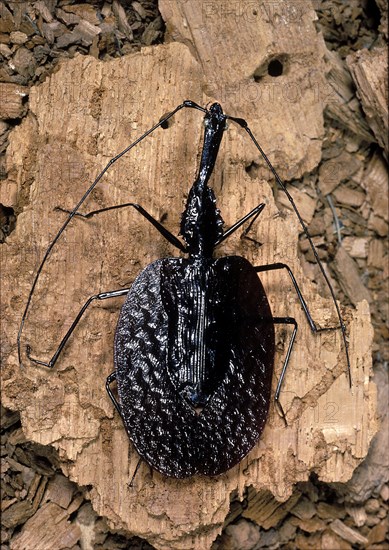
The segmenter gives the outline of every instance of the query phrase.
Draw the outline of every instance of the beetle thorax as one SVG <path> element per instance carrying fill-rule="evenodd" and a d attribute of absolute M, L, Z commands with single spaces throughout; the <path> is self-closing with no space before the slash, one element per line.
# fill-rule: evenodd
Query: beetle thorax
<path fill-rule="evenodd" d="M 188 252 L 191 257 L 211 257 L 216 241 L 223 235 L 223 221 L 219 210 L 216 206 L 216 199 L 212 189 L 197 180 L 190 190 L 185 209 L 182 216 L 180 232 L 188 246 Z"/>

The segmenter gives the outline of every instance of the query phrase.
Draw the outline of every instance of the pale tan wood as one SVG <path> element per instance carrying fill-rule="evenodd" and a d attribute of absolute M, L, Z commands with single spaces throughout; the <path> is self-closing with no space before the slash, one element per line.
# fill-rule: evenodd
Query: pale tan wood
<path fill-rule="evenodd" d="M 106 162 L 186 97 L 205 105 L 214 98 L 203 91 L 209 90 L 203 50 L 199 50 L 200 64 L 193 55 L 194 49 L 178 43 L 148 49 L 106 64 L 81 55 L 65 63 L 39 87 L 31 89 L 29 117 L 11 134 L 7 160 L 9 178 L 5 187 L 27 197 L 23 213 L 19 215 L 16 229 L 8 240 L 2 292 L 6 355 L 3 376 L 4 404 L 20 411 L 26 437 L 58 449 L 64 472 L 77 483 L 91 486 L 90 496 L 96 511 L 107 517 L 115 528 L 123 528 L 147 539 L 158 548 L 208 548 L 221 529 L 233 490 L 243 493 L 250 484 L 255 490 L 270 490 L 279 501 L 288 499 L 297 480 L 306 480 L 313 470 L 325 481 L 346 481 L 365 455 L 375 430 L 375 387 L 369 382 L 372 330 L 367 302 L 344 312 L 349 334 L 353 390 L 348 389 L 344 351 L 338 331 L 316 336 L 311 333 L 286 274 L 272 272 L 262 277 L 275 315 L 296 316 L 300 331 L 281 397 L 289 419 L 287 429 L 272 406 L 262 439 L 241 464 L 222 476 L 212 479 L 194 478 L 182 481 L 163 478 L 143 463 L 132 487 L 128 486 L 138 459 L 103 388 L 106 376 L 112 371 L 112 343 L 120 303 L 104 303 L 91 309 L 74 334 L 55 369 L 50 371 L 30 365 L 24 356 L 24 369 L 18 365 L 15 343 L 18 325 L 37 264 L 65 217 L 54 206 L 72 208 Z M 94 293 L 128 286 L 141 269 L 156 258 L 176 253 L 136 212 L 124 210 L 102 214 L 98 219 L 74 221 L 52 255 L 37 288 L 23 339 L 40 359 L 49 358 L 84 301 Z M 256 265 L 283 261 L 291 266 L 317 321 L 324 326 L 337 323 L 333 306 L 304 278 L 297 254 L 298 225 L 294 214 L 285 210 L 280 217 L 270 187 L 263 178 L 252 179 L 244 170 L 259 158 L 246 135 L 231 123 L 223 143 L 212 184 L 227 227 L 262 201 L 268 203 L 251 235 L 264 246 L 239 240 L 239 235 L 227 241 L 218 254 L 242 254 Z M 110 170 L 83 211 L 135 200 L 159 218 L 167 214 L 166 226 L 176 234 L 185 198 L 195 173 L 202 133 L 201 114 L 186 109 L 176 117 L 168 131 L 161 130 Z M 275 165 L 285 174 L 286 166 L 294 177 L 316 165 L 320 157 L 322 125 L 322 104 L 309 102 L 307 89 L 300 106 L 277 101 L 270 112 L 261 101 L 225 101 L 229 113 L 247 118 L 266 151 L 277 152 Z M 298 23 L 300 52 L 306 64 L 321 62 L 308 52 L 316 45 L 311 11 Z M 238 82 L 248 81 L 264 52 L 254 60 L 252 52 L 240 53 L 241 44 L 237 51 L 242 66 L 232 65 Z M 279 375 L 288 339 L 279 330 L 274 383 Z M 307 76 L 303 65 L 285 75 L 285 84 L 296 77 L 301 84 Z M 261 24 L 269 36 L 284 30 L 258 18 L 251 25 Z M 185 23 L 195 36 L 192 3 L 187 2 Z M 211 40 L 211 31 L 205 25 L 202 35 Z M 293 38 L 297 27 L 289 28 Z M 213 62 L 214 74 L 220 68 Z"/>
<path fill-rule="evenodd" d="M 389 141 L 388 134 L 389 130 L 388 117 L 388 54 L 387 47 L 386 46 L 370 50 L 360 50 L 347 57 L 347 63 L 353 78 L 368 122 L 379 144 L 384 150 L 387 158 L 389 151 Z"/>
<path fill-rule="evenodd" d="M 369 143 L 375 141 L 367 123 L 361 106 L 355 94 L 355 86 L 347 64 L 340 56 L 338 52 L 328 50 L 323 40 L 321 45 L 325 63 L 325 69 L 327 85 L 322 88 L 323 100 L 326 104 L 326 114 L 344 128 L 348 129 L 351 133 L 356 135 L 359 140 L 363 140 Z"/>
<path fill-rule="evenodd" d="M 25 108 L 23 104 L 23 101 L 28 94 L 28 88 L 24 86 L 16 85 L 18 84 L 0 82 L 0 119 L 13 119 L 21 117 L 24 112 Z"/>

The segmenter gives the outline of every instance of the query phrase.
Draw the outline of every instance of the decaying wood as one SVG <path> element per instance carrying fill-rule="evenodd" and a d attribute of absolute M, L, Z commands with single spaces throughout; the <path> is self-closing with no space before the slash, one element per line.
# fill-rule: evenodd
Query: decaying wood
<path fill-rule="evenodd" d="M 325 61 L 327 84 L 324 95 L 326 104 L 326 111 L 327 115 L 349 130 L 359 138 L 369 143 L 375 140 L 370 131 L 359 102 L 355 95 L 355 90 L 353 80 L 346 64 L 341 58 L 337 52 L 328 50 L 323 42 L 322 47 Z"/>
<path fill-rule="evenodd" d="M 248 501 L 248 508 L 242 513 L 243 517 L 247 518 L 257 523 L 267 530 L 279 524 L 294 507 L 301 497 L 301 492 L 295 491 L 285 504 L 275 499 L 271 493 L 267 492 L 263 492 L 257 493 L 253 488 L 249 488 L 247 497 Z"/>
<path fill-rule="evenodd" d="M 388 190 L 388 184 L 389 184 L 387 167 L 384 161 L 379 154 L 375 154 L 372 158 L 363 175 L 361 182 L 362 187 L 366 190 L 368 200 L 371 206 L 371 210 L 373 214 L 381 218 L 387 223 L 389 220 L 389 202 L 388 193 L 382 191 Z"/>
<path fill-rule="evenodd" d="M 230 495 L 236 488 L 241 496 L 246 486 L 269 491 L 281 502 L 291 495 L 295 481 L 306 480 L 313 470 L 325 481 L 346 481 L 364 457 L 375 430 L 375 391 L 369 377 L 372 332 L 367 302 L 358 303 L 356 310 L 345 310 L 353 378 L 353 391 L 348 388 L 344 350 L 338 330 L 312 336 L 288 278 L 280 272 L 262 277 L 275 315 L 296 316 L 300 330 L 281 398 L 289 420 L 287 429 L 273 407 L 261 441 L 242 463 L 224 475 L 211 479 L 197 478 L 181 481 L 163 478 L 143 463 L 131 488 L 128 484 L 139 460 L 104 390 L 105 378 L 112 370 L 112 342 L 120 304 L 105 303 L 90 310 L 81 322 L 55 368 L 50 371 L 29 364 L 24 352 L 27 342 L 39 359 L 49 358 L 85 300 L 95 293 L 128 286 L 141 269 L 155 259 L 175 253 L 144 220 L 128 209 L 103 214 L 89 221 L 74 219 L 52 255 L 38 285 L 23 338 L 23 370 L 17 362 L 16 339 L 18 325 L 38 263 L 65 218 L 55 207 L 72 208 L 106 162 L 185 98 L 205 104 L 214 99 L 221 101 L 227 112 L 245 118 L 281 174 L 296 178 L 315 167 L 320 159 L 323 128 L 323 106 L 313 94 L 315 86 L 321 86 L 321 58 L 315 55 L 316 34 L 310 9 L 297 18 L 289 14 L 289 33 L 273 23 L 286 15 L 275 13 L 243 19 L 246 30 L 240 43 L 229 29 L 235 18 L 223 13 L 227 39 L 219 44 L 215 26 L 220 26 L 220 13 L 200 21 L 193 3 L 161 3 L 171 31 L 191 46 L 177 43 L 145 50 L 104 64 L 90 57 L 76 57 L 30 93 L 30 115 L 11 134 L 7 157 L 8 179 L 4 188 L 13 200 L 28 197 L 14 232 L 8 240 L 2 287 L 6 358 L 3 374 L 3 395 L 6 405 L 20 411 L 26 438 L 57 448 L 63 471 L 75 482 L 91 487 L 90 497 L 97 512 L 107 517 L 116 529 L 124 528 L 147 539 L 158 548 L 207 548 L 219 532 L 229 508 Z M 318 296 L 316 288 L 304 278 L 297 254 L 298 226 L 294 213 L 286 211 L 280 217 L 271 190 L 264 177 L 253 179 L 244 170 L 258 160 L 257 152 L 240 130 L 231 124 L 221 149 L 212 184 L 227 226 L 262 202 L 268 204 L 251 236 L 263 246 L 230 238 L 219 254 L 242 254 L 256 265 L 282 261 L 290 265 L 320 326 L 337 324 L 332 302 Z M 186 194 L 194 177 L 202 133 L 201 115 L 185 109 L 176 117 L 168 130 L 159 131 L 109 171 L 83 211 L 134 200 L 144 206 L 176 234 Z M 58 521 L 58 533 L 68 522 L 59 502 L 48 503 L 28 522 Z M 276 84 L 266 73 L 257 83 L 252 76 L 282 52 L 289 68 Z M 279 331 L 274 386 L 280 373 L 287 340 Z M 287 103 L 284 95 L 294 89 L 301 90 L 297 99 Z M 16 549 L 26 545 L 22 530 Z M 271 100 L 263 94 L 263 90 L 274 90 Z M 223 65 L 227 53 L 233 67 Z"/>
<path fill-rule="evenodd" d="M 387 46 L 370 50 L 361 50 L 352 55 L 348 56 L 347 63 L 353 77 L 368 122 L 380 146 L 384 149 L 387 158 L 389 152 L 388 99 L 388 55 Z"/>
<path fill-rule="evenodd" d="M 23 100 L 28 94 L 28 88 L 24 86 L 20 86 L 16 84 L 0 82 L 0 119 L 13 119 L 21 117 L 25 109 Z"/>
<path fill-rule="evenodd" d="M 364 300 L 371 302 L 371 296 L 369 290 L 365 287 L 360 279 L 357 267 L 354 261 L 347 252 L 344 247 L 340 246 L 334 259 L 334 267 L 340 284 L 343 290 L 353 304 L 355 305 Z"/>
<path fill-rule="evenodd" d="M 357 172 L 360 167 L 360 163 L 356 157 L 344 151 L 342 153 L 334 158 L 329 159 L 322 162 L 319 169 L 319 187 L 321 192 L 326 195 L 332 192 L 341 182 L 350 178 Z"/>
<path fill-rule="evenodd" d="M 359 544 L 364 546 L 368 544 L 368 539 L 362 535 L 357 531 L 348 526 L 339 519 L 335 519 L 330 525 L 331 530 L 342 538 L 348 541 L 352 544 Z"/>

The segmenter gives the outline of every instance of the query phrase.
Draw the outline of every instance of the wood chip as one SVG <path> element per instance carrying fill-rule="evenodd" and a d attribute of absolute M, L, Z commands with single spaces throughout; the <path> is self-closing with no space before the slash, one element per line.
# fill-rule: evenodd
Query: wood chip
<path fill-rule="evenodd" d="M 349 71 L 345 62 L 341 58 L 338 52 L 328 50 L 323 44 L 323 46 L 327 72 L 326 76 L 329 86 L 326 95 L 326 114 L 347 129 L 364 141 L 371 143 L 374 139 L 367 124 L 363 113 L 358 101 L 353 101 L 355 92 L 353 82 Z"/>
<path fill-rule="evenodd" d="M 368 221 L 368 228 L 374 231 L 381 237 L 387 237 L 388 233 L 388 223 L 382 218 L 372 213 Z"/>
<path fill-rule="evenodd" d="M 332 192 L 342 181 L 347 180 L 361 168 L 361 161 L 354 156 L 344 151 L 338 156 L 322 162 L 319 169 L 319 182 L 318 184 L 321 192 L 326 195 Z"/>
<path fill-rule="evenodd" d="M 329 504 L 325 502 L 319 502 L 317 506 L 317 512 L 319 516 L 323 519 L 342 519 L 346 516 L 346 512 L 344 508 L 336 504 Z"/>
<path fill-rule="evenodd" d="M 300 550 L 317 550 L 320 546 L 321 537 L 319 533 L 308 536 L 304 536 L 303 534 L 299 533 L 296 537 L 294 541 L 294 548 L 298 548 Z"/>
<path fill-rule="evenodd" d="M 9 33 L 15 30 L 14 19 L 10 10 L 6 7 L 4 2 L 1 2 L 0 7 L 0 32 L 3 33 Z"/>
<path fill-rule="evenodd" d="M 131 4 L 134 10 L 141 18 L 142 19 L 146 19 L 147 15 L 147 11 L 144 8 L 141 3 L 137 1 L 133 1 Z"/>
<path fill-rule="evenodd" d="M 25 109 L 23 103 L 24 98 L 29 94 L 29 88 L 10 83 L 0 83 L 0 118 L 5 119 L 13 119 L 21 117 Z"/>
<path fill-rule="evenodd" d="M 75 490 L 75 484 L 61 474 L 57 474 L 50 480 L 44 496 L 44 500 L 53 502 L 65 509 L 67 509 L 72 501 Z"/>
<path fill-rule="evenodd" d="M 60 8 L 56 8 L 56 15 L 58 19 L 68 26 L 73 25 L 74 25 L 80 22 L 81 18 L 80 16 L 74 13 L 69 13 L 65 11 Z"/>
<path fill-rule="evenodd" d="M 34 3 L 34 7 L 46 22 L 49 23 L 53 21 L 53 17 L 50 11 L 47 6 L 43 0 L 39 0 L 35 2 Z"/>
<path fill-rule="evenodd" d="M 42 500 L 46 487 L 48 481 L 48 477 L 46 476 L 42 476 L 37 490 L 34 496 L 33 502 L 33 506 L 34 512 L 35 513 L 39 506 Z"/>
<path fill-rule="evenodd" d="M 7 59 L 12 56 L 12 51 L 6 44 L 0 43 L 0 55 L 6 58 Z"/>
<path fill-rule="evenodd" d="M 49 502 L 44 505 L 24 524 L 20 534 L 13 538 L 12 550 L 23 550 L 36 548 L 47 549 L 51 548 L 60 549 L 71 548 L 76 545 L 80 538 L 81 534 L 79 526 L 74 523 L 70 523 L 65 517 L 57 523 L 58 516 L 62 515 L 63 509 L 54 503 Z"/>
<path fill-rule="evenodd" d="M 331 531 L 326 530 L 322 535 L 320 549 L 323 550 L 352 550 L 352 545 Z"/>
<path fill-rule="evenodd" d="M 354 237 L 348 236 L 343 238 L 342 244 L 345 249 L 350 255 L 351 257 L 356 258 L 366 258 L 368 255 L 370 240 L 368 237 Z"/>
<path fill-rule="evenodd" d="M 101 34 L 101 29 L 85 20 L 81 20 L 79 24 L 75 27 L 74 32 L 79 34 L 80 38 L 80 43 L 85 46 L 90 46 L 97 35 Z"/>
<path fill-rule="evenodd" d="M 80 18 L 80 19 L 88 21 L 92 25 L 98 25 L 100 22 L 99 18 L 98 18 L 96 9 L 90 4 L 76 4 L 72 5 L 68 5 L 62 6 L 62 10 L 69 13 L 74 14 Z"/>
<path fill-rule="evenodd" d="M 114 0 L 112 5 L 112 9 L 115 16 L 117 20 L 119 30 L 124 33 L 124 34 L 129 40 L 133 40 L 133 33 L 130 25 L 128 22 L 126 14 L 123 7 L 121 5 L 118 0 Z"/>
<path fill-rule="evenodd" d="M 36 66 L 36 62 L 33 53 L 25 47 L 19 47 L 16 51 L 14 55 L 10 64 L 18 73 L 27 78 L 33 77 L 35 70 Z"/>
<path fill-rule="evenodd" d="M 20 45 L 23 44 L 28 41 L 28 36 L 24 33 L 19 31 L 15 31 L 10 33 L 10 39 L 12 44 Z"/>
<path fill-rule="evenodd" d="M 24 523 L 33 515 L 34 511 L 32 503 L 26 500 L 22 500 L 17 502 L 11 506 L 6 509 L 2 514 L 2 524 L 7 528 L 14 528 L 19 525 Z"/>
<path fill-rule="evenodd" d="M 315 517 L 308 519 L 301 519 L 298 517 L 294 517 L 290 519 L 291 523 L 305 532 L 310 533 L 319 532 L 317 531 L 322 531 L 326 528 L 326 524 L 321 518 Z"/>
<path fill-rule="evenodd" d="M 384 484 L 381 489 L 380 492 L 380 496 L 384 502 L 387 502 L 389 499 L 389 486 L 388 484 Z"/>
<path fill-rule="evenodd" d="M 339 186 L 333 193 L 338 203 L 349 206 L 358 207 L 362 205 L 365 199 L 365 195 L 362 191 L 355 190 L 345 186 Z"/>
<path fill-rule="evenodd" d="M 366 49 L 358 51 L 348 56 L 346 60 L 358 91 L 367 120 L 380 146 L 386 151 L 387 156 L 389 152 L 388 123 L 388 86 L 387 82 L 388 66 L 388 52 L 386 47 L 370 50 Z"/>
<path fill-rule="evenodd" d="M 371 301 L 371 296 L 369 290 L 365 287 L 360 278 L 358 267 L 354 260 L 350 256 L 347 252 L 344 247 L 340 246 L 336 254 L 333 264 L 334 269 L 337 275 L 339 284 L 352 303 L 356 306 L 360 302 L 365 299 L 370 303 Z"/>
<path fill-rule="evenodd" d="M 301 492 L 295 492 L 286 502 L 282 503 L 278 502 L 269 492 L 264 492 L 256 493 L 254 490 L 250 489 L 248 499 L 248 508 L 243 512 L 242 516 L 252 520 L 265 529 L 269 529 L 276 526 L 289 512 L 295 505 L 301 496 Z"/>
<path fill-rule="evenodd" d="M 314 505 L 310 500 L 305 497 L 303 497 L 290 511 L 293 515 L 299 518 L 304 520 L 312 518 L 316 514 L 316 509 Z"/>
<path fill-rule="evenodd" d="M 28 493 L 26 497 L 27 499 L 28 500 L 32 502 L 34 499 L 41 481 L 42 477 L 39 473 L 35 473 L 34 477 L 30 485 Z"/>
<path fill-rule="evenodd" d="M 385 518 L 379 523 L 371 529 L 370 533 L 368 534 L 368 538 L 369 544 L 374 544 L 379 543 L 384 541 L 389 530 L 389 523 L 387 518 Z"/>
<path fill-rule="evenodd" d="M 374 498 L 370 498 L 365 504 L 365 509 L 368 514 L 376 514 L 378 511 L 380 507 L 380 503 L 378 499 Z"/>
<path fill-rule="evenodd" d="M 351 517 L 353 518 L 354 522 L 357 527 L 362 527 L 366 522 L 367 516 L 366 511 L 363 505 L 354 505 L 356 506 L 348 505 L 350 506 L 346 506 L 346 510 Z"/>
<path fill-rule="evenodd" d="M 378 215 L 388 222 L 389 218 L 389 200 L 387 191 L 389 184 L 388 171 L 387 166 L 381 155 L 375 153 L 373 156 L 366 169 L 361 180 L 361 185 L 366 191 L 368 200 L 375 215 Z"/>
<path fill-rule="evenodd" d="M 345 540 L 353 544 L 358 544 L 365 545 L 368 543 L 368 539 L 362 535 L 357 531 L 348 526 L 339 519 L 335 519 L 335 520 L 331 522 L 329 526 L 331 530 Z"/>

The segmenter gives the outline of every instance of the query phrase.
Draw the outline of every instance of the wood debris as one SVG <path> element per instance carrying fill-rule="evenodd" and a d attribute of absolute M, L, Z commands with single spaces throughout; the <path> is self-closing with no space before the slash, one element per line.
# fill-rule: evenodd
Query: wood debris
<path fill-rule="evenodd" d="M 371 51 L 361 50 L 347 57 L 347 63 L 353 77 L 368 122 L 378 142 L 386 153 L 388 159 L 389 148 L 388 103 L 389 99 L 388 94 L 388 51 L 386 47 L 372 49 Z"/>
<path fill-rule="evenodd" d="M 34 2 L 16 2 L 9 0 L 0 4 L 0 55 L 5 60 L 0 68 L 0 81 L 26 86 L 38 81 L 43 81 L 61 58 L 73 57 L 76 52 L 92 55 L 97 58 L 106 59 L 117 57 L 138 49 L 143 45 L 150 45 L 162 40 L 163 24 L 157 9 L 156 2 L 145 0 L 141 2 L 122 4 L 117 0 L 113 2 L 72 3 L 67 0 L 60 0 L 53 2 L 41 0 Z"/>
<path fill-rule="evenodd" d="M 337 275 L 337 278 L 341 287 L 352 303 L 355 305 L 363 300 L 367 300 L 370 303 L 372 299 L 369 291 L 362 282 L 360 278 L 358 268 L 354 261 L 346 251 L 344 247 L 340 246 L 334 259 L 334 269 Z"/>
<path fill-rule="evenodd" d="M 339 536 L 352 544 L 368 545 L 368 539 L 362 535 L 357 531 L 348 526 L 343 522 L 339 519 L 335 519 L 334 521 L 330 523 L 330 529 Z"/>
<path fill-rule="evenodd" d="M 0 117 L 3 119 L 13 119 L 20 118 L 26 111 L 26 101 L 29 89 L 26 87 L 15 84 L 0 82 Z"/>

